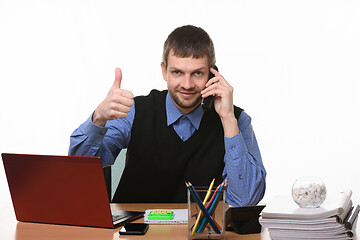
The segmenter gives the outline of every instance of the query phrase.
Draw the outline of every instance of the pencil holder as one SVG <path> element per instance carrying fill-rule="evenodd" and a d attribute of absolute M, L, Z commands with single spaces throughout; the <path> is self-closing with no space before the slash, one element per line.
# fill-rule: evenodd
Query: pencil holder
<path fill-rule="evenodd" d="M 192 189 L 188 188 L 187 192 L 188 208 L 188 239 L 225 239 L 225 212 L 226 208 L 225 197 L 225 193 L 224 189 L 213 189 L 209 190 L 205 187 L 195 187 Z M 205 207 L 206 213 L 203 212 Z"/>

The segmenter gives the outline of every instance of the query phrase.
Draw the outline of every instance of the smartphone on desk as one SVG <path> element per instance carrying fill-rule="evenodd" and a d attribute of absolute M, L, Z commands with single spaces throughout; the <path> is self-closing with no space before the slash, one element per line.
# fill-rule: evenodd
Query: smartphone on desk
<path fill-rule="evenodd" d="M 210 110 L 213 105 L 214 100 L 214 96 L 210 96 L 208 97 L 203 99 L 201 105 L 202 103 L 202 107 L 204 111 Z M 209 76 L 208 80 L 212 79 L 211 78 L 215 77 L 213 73 L 211 72 L 209 72 Z M 218 70 L 218 69 L 216 65 L 211 67 L 214 68 L 217 72 Z"/>
<path fill-rule="evenodd" d="M 122 235 L 144 235 L 148 229 L 149 228 L 149 224 L 143 223 L 127 223 L 120 229 L 119 234 Z"/>

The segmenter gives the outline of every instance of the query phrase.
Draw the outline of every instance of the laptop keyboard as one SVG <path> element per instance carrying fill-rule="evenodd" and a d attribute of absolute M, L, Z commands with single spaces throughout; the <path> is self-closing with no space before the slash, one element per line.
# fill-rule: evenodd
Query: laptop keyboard
<path fill-rule="evenodd" d="M 113 210 L 111 211 L 113 222 L 114 225 L 126 223 L 126 222 L 139 218 L 144 215 L 144 212 L 129 211 L 119 210 Z"/>
<path fill-rule="evenodd" d="M 125 211 L 119 210 L 113 210 L 111 211 L 112 215 L 113 223 L 115 225 L 121 222 L 125 221 L 130 218 L 128 214 L 125 213 Z"/>
<path fill-rule="evenodd" d="M 127 216 L 122 215 L 118 215 L 114 214 L 116 215 L 112 215 L 112 218 L 114 223 L 127 217 Z"/>

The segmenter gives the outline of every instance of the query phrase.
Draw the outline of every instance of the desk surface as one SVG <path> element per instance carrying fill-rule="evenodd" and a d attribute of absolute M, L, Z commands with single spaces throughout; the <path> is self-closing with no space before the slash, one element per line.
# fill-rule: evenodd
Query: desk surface
<path fill-rule="evenodd" d="M 136 239 L 144 239 L 148 240 L 155 239 L 170 239 L 174 240 L 181 239 L 187 239 L 187 225 L 151 225 L 145 236 L 121 236 L 118 234 L 119 228 L 113 229 L 82 227 L 57 225 L 19 222 L 16 219 L 12 206 L 9 205 L 0 209 L 0 235 L 2 240 L 41 240 L 58 239 L 75 240 L 90 239 L 94 240 L 99 239 L 103 240 Z M 111 209 L 124 210 L 144 211 L 147 209 L 155 209 L 160 208 L 169 209 L 186 208 L 186 204 L 111 204 Z M 260 234 L 241 235 L 231 232 L 226 232 L 226 240 L 236 239 L 259 240 L 268 240 L 270 239 L 266 231 Z M 135 221 L 138 222 L 143 222 L 143 218 Z"/>

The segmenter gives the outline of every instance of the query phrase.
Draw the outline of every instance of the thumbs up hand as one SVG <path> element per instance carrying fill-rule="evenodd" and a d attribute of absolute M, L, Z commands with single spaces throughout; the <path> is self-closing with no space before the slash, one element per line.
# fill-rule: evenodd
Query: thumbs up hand
<path fill-rule="evenodd" d="M 106 97 L 98 106 L 95 111 L 93 115 L 92 120 L 96 125 L 100 126 L 104 126 L 108 120 L 112 120 L 120 118 L 125 118 L 130 109 L 134 102 L 133 100 L 134 96 L 132 92 L 124 89 L 121 89 L 122 73 L 120 68 L 115 68 L 115 80 Z"/>

